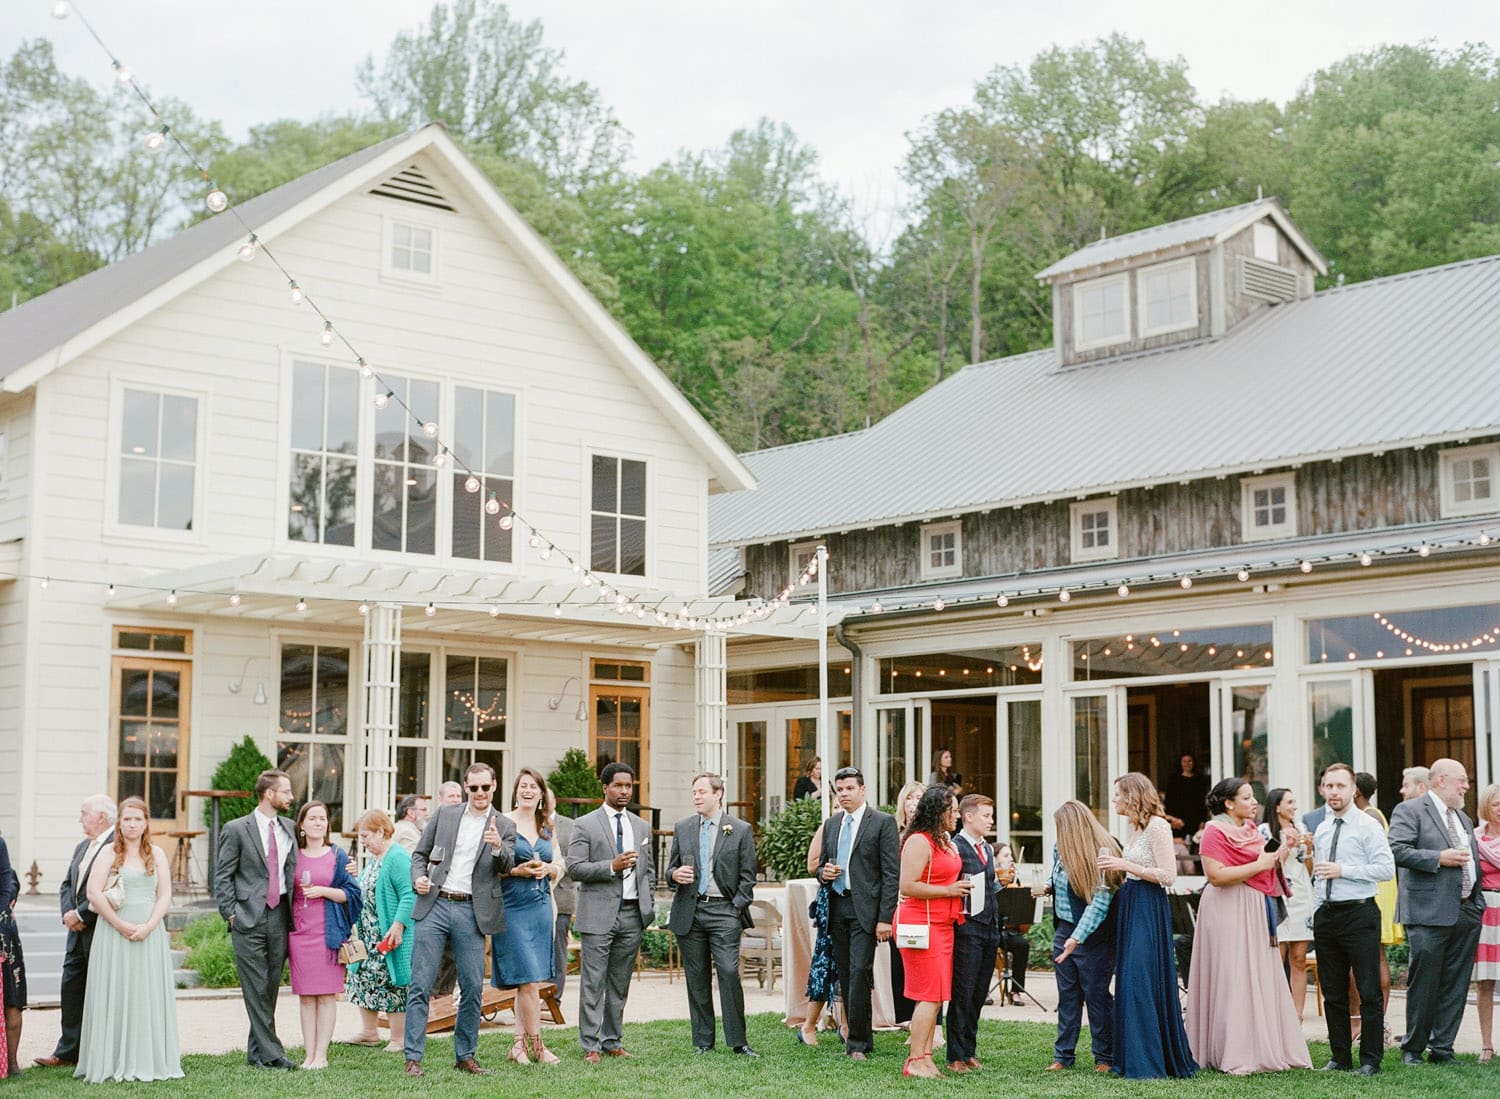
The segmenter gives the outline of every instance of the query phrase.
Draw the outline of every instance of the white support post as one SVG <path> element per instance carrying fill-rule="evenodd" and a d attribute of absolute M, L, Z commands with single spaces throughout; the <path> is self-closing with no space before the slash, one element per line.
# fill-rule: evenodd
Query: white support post
<path fill-rule="evenodd" d="M 816 569 L 817 591 L 819 712 L 817 731 L 818 753 L 823 762 L 825 780 L 821 784 L 822 818 L 827 819 L 831 809 L 830 789 L 832 785 L 831 777 L 838 769 L 840 764 L 837 754 L 837 740 L 829 719 L 828 680 L 827 576 L 827 545 L 818 544 L 813 560 Z"/>
<path fill-rule="evenodd" d="M 695 646 L 695 690 L 697 707 L 697 762 L 699 771 L 718 774 L 728 782 L 729 778 L 724 772 L 727 760 L 727 637 L 722 631 L 706 630 Z M 737 797 L 745 793 L 739 790 Z"/>
<path fill-rule="evenodd" d="M 365 702 L 364 710 L 362 763 L 364 770 L 364 809 L 375 808 L 390 810 L 394 807 L 395 793 L 399 671 L 401 644 L 401 606 L 392 604 L 373 604 L 365 619 L 364 650 Z"/>

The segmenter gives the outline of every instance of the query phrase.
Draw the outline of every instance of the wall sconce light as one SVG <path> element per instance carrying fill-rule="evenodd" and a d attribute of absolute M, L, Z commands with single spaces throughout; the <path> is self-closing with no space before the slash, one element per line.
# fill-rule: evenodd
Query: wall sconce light
<path fill-rule="evenodd" d="M 549 699 L 547 703 L 549 710 L 555 711 L 559 709 L 570 684 L 577 682 L 580 686 L 580 693 L 584 692 L 581 681 L 578 676 L 569 676 L 564 682 L 557 695 Z M 587 698 L 581 698 L 575 714 L 575 721 L 584 722 L 588 720 Z"/>
<path fill-rule="evenodd" d="M 245 660 L 240 676 L 227 684 L 228 691 L 232 694 L 238 695 L 242 689 L 249 664 L 259 659 L 254 657 L 250 657 Z M 261 675 L 252 699 L 254 705 L 265 705 L 269 699 L 266 693 L 263 674 Z"/>

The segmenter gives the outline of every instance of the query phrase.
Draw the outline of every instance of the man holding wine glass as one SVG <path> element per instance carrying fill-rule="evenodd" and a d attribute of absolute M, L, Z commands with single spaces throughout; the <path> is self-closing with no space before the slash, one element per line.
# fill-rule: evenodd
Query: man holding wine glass
<path fill-rule="evenodd" d="M 515 859 L 515 825 L 491 807 L 497 777 L 488 764 L 475 762 L 465 771 L 466 804 L 442 806 L 430 817 L 412 855 L 413 888 L 418 895 L 413 912 L 414 949 L 405 1028 L 405 1074 L 415 1077 L 423 1073 L 429 998 L 445 945 L 451 947 L 457 968 L 460 999 L 455 1029 L 455 1069 L 475 1075 L 488 1074 L 475 1060 L 482 999 L 486 936 L 504 933 L 505 925 L 501 878 L 512 869 Z"/>

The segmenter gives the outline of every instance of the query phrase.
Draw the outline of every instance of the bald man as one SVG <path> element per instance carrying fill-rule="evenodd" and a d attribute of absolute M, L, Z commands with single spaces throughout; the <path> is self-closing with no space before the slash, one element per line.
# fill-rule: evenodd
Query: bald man
<path fill-rule="evenodd" d="M 1454 1061 L 1453 1043 L 1462 1021 L 1484 910 L 1473 825 L 1461 807 L 1470 782 L 1463 764 L 1451 759 L 1439 759 L 1429 766 L 1429 792 L 1396 805 L 1390 819 L 1389 843 L 1400 876 L 1396 922 L 1403 924 L 1410 948 L 1405 1039 L 1402 1044 L 1403 1064 L 1422 1064 L 1424 1051 L 1432 1064 Z"/>

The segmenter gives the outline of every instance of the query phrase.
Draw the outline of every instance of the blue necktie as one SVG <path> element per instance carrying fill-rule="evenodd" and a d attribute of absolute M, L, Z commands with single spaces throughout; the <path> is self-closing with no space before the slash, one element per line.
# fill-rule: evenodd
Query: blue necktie
<path fill-rule="evenodd" d="M 707 896 L 712 857 L 712 821 L 704 818 L 700 831 L 700 837 L 698 857 L 698 896 Z"/>
<path fill-rule="evenodd" d="M 834 891 L 840 895 L 845 895 L 849 887 L 847 870 L 852 851 L 854 821 L 852 816 L 846 814 L 842 823 L 837 850 L 837 862 L 841 870 L 833 885 Z"/>
<path fill-rule="evenodd" d="M 623 824 L 623 813 L 616 812 L 615 826 L 617 842 L 617 853 L 624 853 Z"/>

